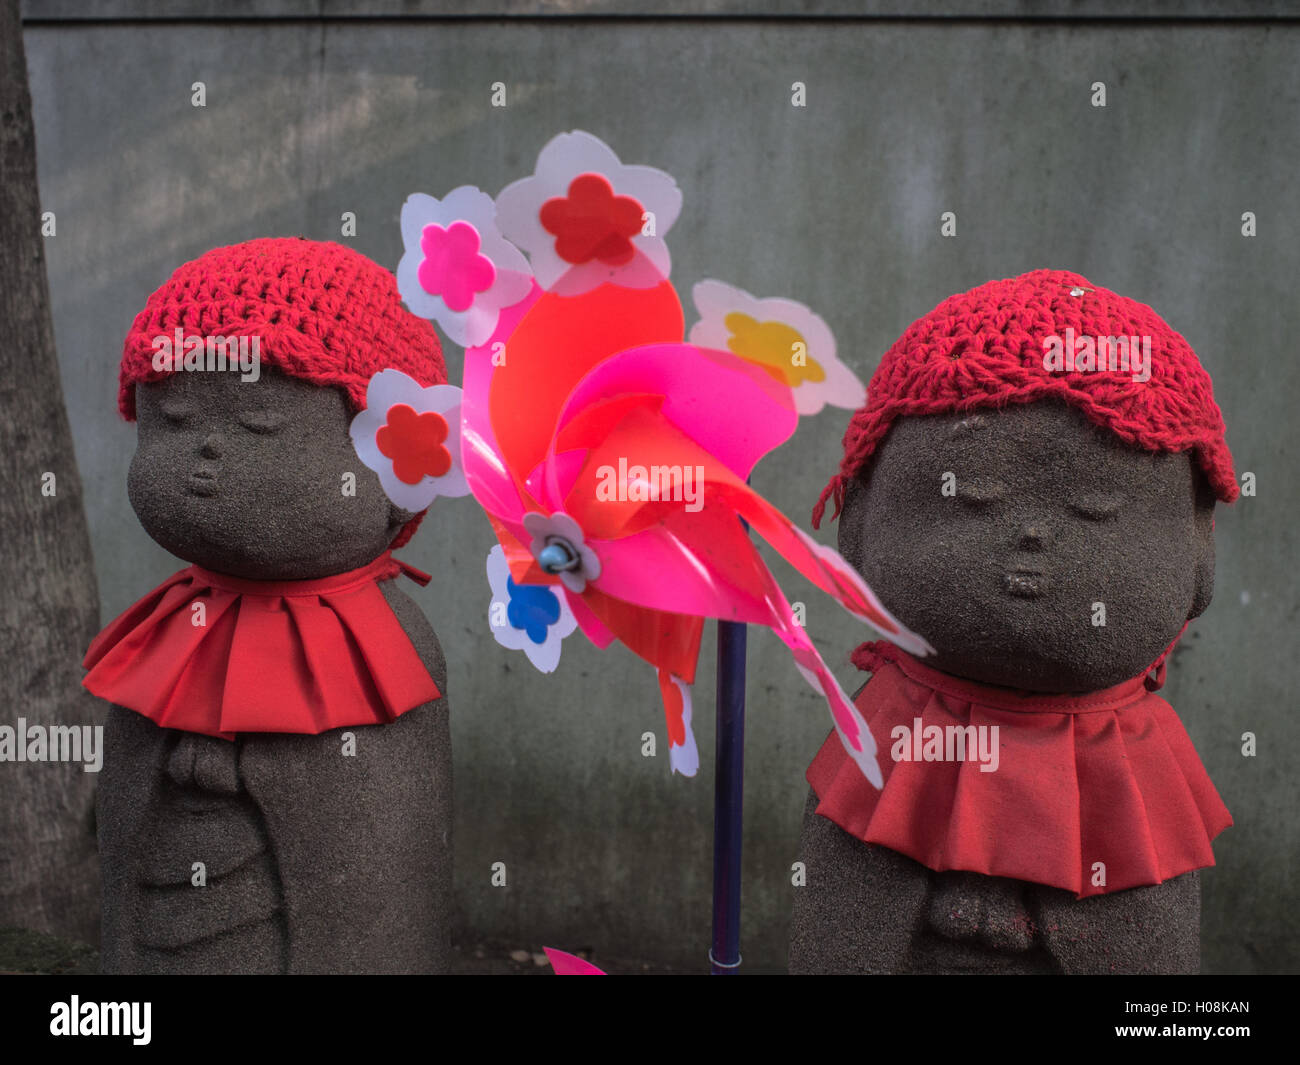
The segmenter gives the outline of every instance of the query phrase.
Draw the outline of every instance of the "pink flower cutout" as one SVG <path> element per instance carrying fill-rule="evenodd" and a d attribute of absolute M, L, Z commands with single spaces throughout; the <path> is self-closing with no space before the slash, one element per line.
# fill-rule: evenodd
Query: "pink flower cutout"
<path fill-rule="evenodd" d="M 405 484 L 417 484 L 427 474 L 433 477 L 442 477 L 452 468 L 452 455 L 444 445 L 448 432 L 447 420 L 440 414 L 433 411 L 418 413 L 408 404 L 396 404 L 388 409 L 387 423 L 378 429 L 375 436 L 376 445 L 381 453 L 391 459 L 395 476 Z"/>
<path fill-rule="evenodd" d="M 418 269 L 418 280 L 423 289 L 433 295 L 440 295 L 449 309 L 455 312 L 465 311 L 472 305 L 476 294 L 491 287 L 496 277 L 496 269 L 491 260 L 480 252 L 480 235 L 472 225 L 463 221 L 456 221 L 446 228 L 431 222 L 422 229 L 421 250 L 424 257 Z"/>
<path fill-rule="evenodd" d="M 550 198 L 543 204 L 539 216 L 542 226 L 557 238 L 555 244 L 556 253 L 566 262 L 580 264 L 596 259 L 610 266 L 624 265 L 631 260 L 635 251 L 631 238 L 640 234 L 643 224 L 643 206 L 633 197 L 615 195 L 608 179 L 597 173 L 583 173 L 570 182 L 567 197 Z"/>

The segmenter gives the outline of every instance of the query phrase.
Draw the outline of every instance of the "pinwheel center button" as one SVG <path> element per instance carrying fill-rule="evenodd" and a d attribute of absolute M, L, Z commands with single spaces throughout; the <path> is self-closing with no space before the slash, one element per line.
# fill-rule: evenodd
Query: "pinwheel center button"
<path fill-rule="evenodd" d="M 565 539 L 558 537 L 548 537 L 547 544 L 538 555 L 538 560 L 543 570 L 551 574 L 555 574 L 576 569 L 581 565 L 581 558 L 576 549 Z"/>

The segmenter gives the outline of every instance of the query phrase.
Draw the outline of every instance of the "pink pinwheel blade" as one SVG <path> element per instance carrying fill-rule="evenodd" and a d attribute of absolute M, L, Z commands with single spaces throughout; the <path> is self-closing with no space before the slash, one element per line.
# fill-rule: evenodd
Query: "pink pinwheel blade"
<path fill-rule="evenodd" d="M 528 296 L 523 301 L 502 311 L 496 330 L 484 344 L 466 349 L 461 410 L 461 437 L 462 459 L 466 479 L 475 498 L 488 514 L 518 526 L 522 535 L 521 520 L 524 508 L 514 475 L 506 466 L 493 430 L 489 413 L 491 391 L 495 372 L 494 357 L 505 352 L 505 344 L 518 324 L 542 295 L 540 287 L 534 282 Z"/>
<path fill-rule="evenodd" d="M 694 682 L 704 622 L 703 617 L 692 617 L 637 605 L 602 593 L 589 584 L 581 599 L 603 625 L 629 649 L 647 662 L 680 678 L 688 685 Z"/>
<path fill-rule="evenodd" d="M 688 344 L 655 344 L 624 351 L 601 362 L 572 391 L 559 418 L 557 436 L 573 418 L 595 403 L 625 394 L 662 395 L 662 415 L 742 480 L 748 477 L 758 460 L 788 439 L 798 424 L 791 388 L 779 383 L 761 367 L 727 352 L 699 348 Z"/>
<path fill-rule="evenodd" d="M 537 300 L 509 336 L 503 365 L 495 366 L 488 400 L 492 429 L 506 467 L 518 480 L 526 477 L 548 456 L 560 412 L 575 385 L 597 364 L 619 350 L 653 343 L 681 341 L 684 315 L 672 285 L 665 281 L 650 289 L 625 289 L 608 283 L 582 295 L 566 298 L 547 291 Z"/>
<path fill-rule="evenodd" d="M 667 517 L 663 523 L 618 541 L 592 541 L 604 561 L 599 587 L 606 594 L 637 605 L 682 614 L 767 625 L 773 616 L 759 574 L 763 563 L 734 515 L 716 512 L 689 515 L 689 521 Z"/>
<path fill-rule="evenodd" d="M 542 947 L 556 975 L 607 975 L 606 973 L 577 956 L 562 951 L 547 947 Z"/>
<path fill-rule="evenodd" d="M 767 624 L 774 618 L 765 593 L 764 565 L 732 509 L 708 505 L 711 495 L 710 477 L 734 479 L 733 474 L 652 409 L 643 405 L 626 408 L 626 415 L 611 428 L 598 420 L 594 425 L 585 467 L 564 502 L 564 509 L 582 525 L 603 566 L 597 584 L 601 592 L 635 604 L 669 612 Z M 596 480 L 627 487 L 619 474 L 626 469 L 643 469 L 656 462 L 690 472 L 690 493 L 678 482 L 674 499 L 646 503 L 633 498 L 609 500 Z"/>
<path fill-rule="evenodd" d="M 572 613 L 582 631 L 596 647 L 606 649 L 617 637 L 596 615 L 586 603 L 583 596 L 570 593 L 560 586 Z"/>
<path fill-rule="evenodd" d="M 725 484 L 717 486 L 730 506 L 750 523 L 751 527 L 793 566 L 819 588 L 834 598 L 851 613 L 872 626 L 884 636 L 915 655 L 922 656 L 932 653 L 933 649 L 923 637 L 910 631 L 888 611 L 861 577 L 834 549 L 819 544 L 804 533 L 787 517 L 746 485 Z"/>

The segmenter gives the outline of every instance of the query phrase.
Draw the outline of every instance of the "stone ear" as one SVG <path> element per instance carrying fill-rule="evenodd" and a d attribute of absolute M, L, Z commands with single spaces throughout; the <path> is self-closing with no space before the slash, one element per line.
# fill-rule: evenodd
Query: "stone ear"
<path fill-rule="evenodd" d="M 1194 546 L 1193 595 L 1188 615 L 1189 620 L 1200 616 L 1210 605 L 1214 588 L 1215 566 L 1214 517 L 1215 496 L 1204 475 L 1197 468 L 1194 472 L 1196 487 L 1193 539 Z"/>

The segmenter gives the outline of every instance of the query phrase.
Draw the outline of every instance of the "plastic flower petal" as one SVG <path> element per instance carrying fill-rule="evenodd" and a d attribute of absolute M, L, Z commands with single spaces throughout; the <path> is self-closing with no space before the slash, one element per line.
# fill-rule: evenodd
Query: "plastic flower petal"
<path fill-rule="evenodd" d="M 354 416 L 349 429 L 355 451 L 362 462 L 377 473 L 386 494 L 395 505 L 412 512 L 424 511 L 437 496 L 455 497 L 470 494 L 460 455 L 461 413 L 461 389 L 448 385 L 424 386 L 397 369 L 386 369 L 372 377 L 367 387 L 367 407 Z"/>
<path fill-rule="evenodd" d="M 781 298 L 757 299 L 740 289 L 713 279 L 696 284 L 691 295 L 702 319 L 691 328 L 689 341 L 703 347 L 727 350 L 765 369 L 775 380 L 792 388 L 799 415 L 817 414 L 826 405 L 857 410 L 865 400 L 865 387 L 852 371 L 837 358 L 835 340 L 825 321 L 801 303 Z"/>
<path fill-rule="evenodd" d="M 502 311 L 526 298 L 532 286 L 531 272 L 523 254 L 500 235 L 493 198 L 473 186 L 460 186 L 440 199 L 420 193 L 409 196 L 401 211 L 401 229 L 405 251 L 397 270 L 398 289 L 412 313 L 437 321 L 449 338 L 461 346 L 478 345 L 491 336 L 496 328 Z"/>
<path fill-rule="evenodd" d="M 625 287 L 652 288 L 669 275 L 671 261 L 664 237 L 680 214 L 682 195 L 671 175 L 649 166 L 624 165 L 607 145 L 589 133 L 576 131 L 555 137 L 542 149 L 533 175 L 510 184 L 497 196 L 496 205 L 502 233 L 526 252 L 540 287 L 574 296 L 609 281 Z"/>
<path fill-rule="evenodd" d="M 405 484 L 417 485 L 426 474 L 434 478 L 441 477 L 451 469 L 452 458 L 444 443 L 448 435 L 448 424 L 441 414 L 432 411 L 417 414 L 413 408 L 404 404 L 396 404 L 389 409 L 387 423 L 379 428 L 375 435 L 375 443 L 381 453 L 392 461 L 394 473 Z"/>
<path fill-rule="evenodd" d="M 489 624 L 496 642 L 510 650 L 523 650 L 534 667 L 544 673 L 553 672 L 559 663 L 562 640 L 576 630 L 577 624 L 561 587 L 553 585 L 517 585 L 511 576 L 504 550 L 497 544 L 488 554 L 486 569 L 493 597 L 489 610 Z"/>
<path fill-rule="evenodd" d="M 670 771 L 693 778 L 699 770 L 699 755 L 692 727 L 692 706 L 691 687 L 679 678 L 661 668 L 658 675 L 667 723 L 670 746 Z"/>
<path fill-rule="evenodd" d="M 422 232 L 421 249 L 424 256 L 417 273 L 421 287 L 427 292 L 441 296 L 450 311 L 463 312 L 469 308 L 477 295 L 489 289 L 496 278 L 496 270 L 491 260 L 480 253 L 480 233 L 466 222 L 456 221 L 446 228 L 434 223 L 425 226 Z"/>

